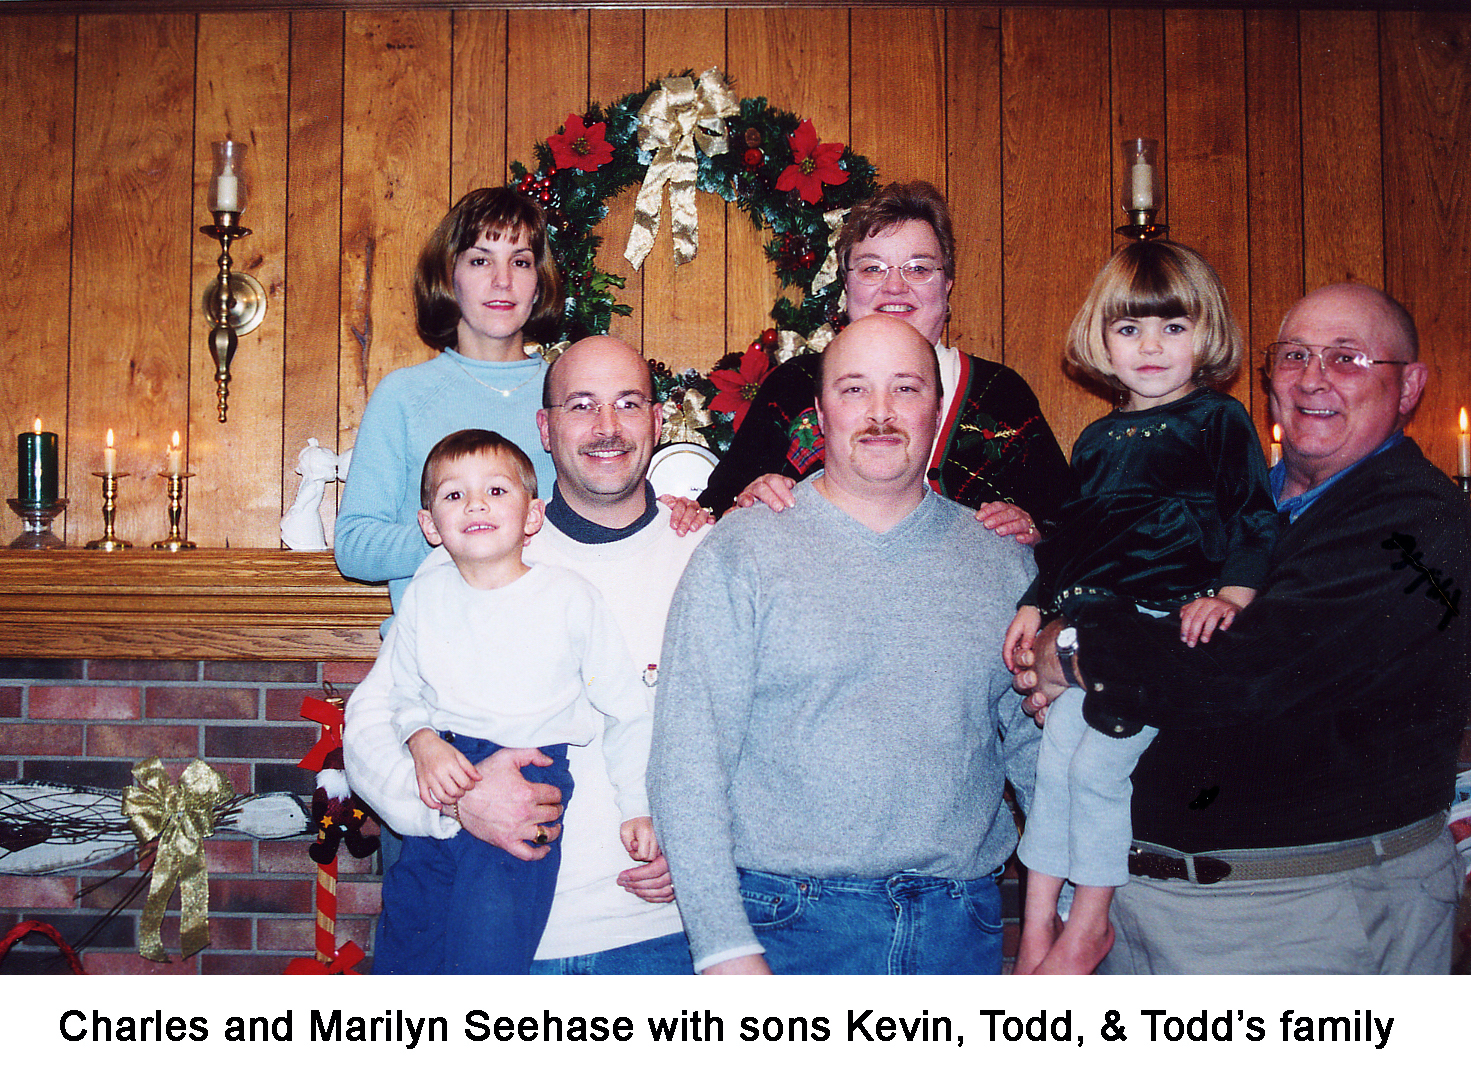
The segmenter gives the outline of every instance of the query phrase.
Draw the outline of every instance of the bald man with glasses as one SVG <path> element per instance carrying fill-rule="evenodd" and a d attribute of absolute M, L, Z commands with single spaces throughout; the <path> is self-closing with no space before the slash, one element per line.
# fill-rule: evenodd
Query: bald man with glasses
<path fill-rule="evenodd" d="M 1315 291 L 1291 309 L 1267 355 L 1273 417 L 1282 427 L 1283 460 L 1270 475 L 1284 530 L 1258 598 L 1227 632 L 1192 650 L 1179 643 L 1178 628 L 1119 606 L 1074 625 L 1053 624 L 1036 640 L 1034 663 L 1015 682 L 1035 711 L 1070 682 L 1088 690 L 1085 715 L 1097 728 L 1122 734 L 1146 722 L 1162 731 L 1134 773 L 1134 833 L 1130 881 L 1114 898 L 1115 945 L 1100 973 L 1447 973 L 1462 866 L 1445 827 L 1460 741 L 1471 708 L 1470 619 L 1461 607 L 1461 586 L 1471 575 L 1467 499 L 1402 431 L 1427 383 L 1413 321 L 1401 305 L 1375 288 L 1343 283 Z"/>

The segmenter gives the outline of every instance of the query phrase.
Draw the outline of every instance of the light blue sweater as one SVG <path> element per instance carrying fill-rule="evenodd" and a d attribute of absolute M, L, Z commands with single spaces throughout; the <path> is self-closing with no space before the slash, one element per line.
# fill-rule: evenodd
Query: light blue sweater
<path fill-rule="evenodd" d="M 346 577 L 371 582 L 388 582 L 395 610 L 403 590 L 430 548 L 417 523 L 421 469 L 430 449 L 446 434 L 475 427 L 494 430 L 516 443 L 534 462 L 541 496 L 549 500 L 555 474 L 550 455 L 542 449 L 535 419 L 540 403 L 545 364 L 539 356 L 512 363 L 475 361 L 447 349 L 429 361 L 388 373 L 372 393 L 360 426 L 336 524 L 335 555 L 338 568 Z"/>

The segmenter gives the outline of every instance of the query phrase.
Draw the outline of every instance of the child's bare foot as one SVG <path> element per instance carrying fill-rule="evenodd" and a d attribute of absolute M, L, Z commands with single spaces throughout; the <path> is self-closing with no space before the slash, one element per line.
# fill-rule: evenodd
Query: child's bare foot
<path fill-rule="evenodd" d="M 1040 965 L 1054 946 L 1063 927 L 1063 921 L 1055 915 L 1050 918 L 1025 918 L 1019 944 L 1018 953 L 1013 972 L 1017 975 L 1029 975 L 1037 973 Z"/>
<path fill-rule="evenodd" d="M 1088 975 L 1093 973 L 1112 947 L 1115 935 L 1111 923 L 1105 920 L 1100 931 L 1095 929 L 1070 931 L 1071 925 L 1064 926 L 1050 950 L 1032 972 L 1038 975 Z M 1020 973 L 1020 956 L 1017 967 Z"/>

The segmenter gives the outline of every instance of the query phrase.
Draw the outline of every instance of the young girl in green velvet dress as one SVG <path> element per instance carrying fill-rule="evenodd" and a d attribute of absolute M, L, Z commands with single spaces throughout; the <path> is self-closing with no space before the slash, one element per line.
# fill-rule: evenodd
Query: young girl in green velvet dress
<path fill-rule="evenodd" d="M 1011 667 L 1016 648 L 1029 648 L 1042 622 L 1108 596 L 1120 596 L 1159 616 L 1179 613 L 1182 639 L 1193 647 L 1229 625 L 1256 594 L 1276 534 L 1277 518 L 1258 437 L 1244 407 L 1212 387 L 1228 382 L 1239 367 L 1243 345 L 1218 276 L 1195 250 L 1168 241 L 1144 241 L 1119 250 L 1102 269 L 1069 334 L 1068 360 L 1080 371 L 1122 393 L 1119 409 L 1086 428 L 1075 445 L 1072 460 L 1081 493 L 1064 507 L 1062 522 L 1036 548 L 1038 575 L 1007 632 L 1003 654 Z M 1080 688 L 1061 695 L 1047 711 L 1034 796 L 1018 855 L 1030 871 L 1017 973 L 1090 973 L 1107 953 L 1113 938 L 1108 916 L 1114 887 L 1127 882 L 1132 770 L 1156 732 L 1152 726 L 1128 737 L 1090 727 L 1084 719 Z M 1065 879 L 1076 885 L 1066 923 L 1058 921 L 1057 902 Z"/>

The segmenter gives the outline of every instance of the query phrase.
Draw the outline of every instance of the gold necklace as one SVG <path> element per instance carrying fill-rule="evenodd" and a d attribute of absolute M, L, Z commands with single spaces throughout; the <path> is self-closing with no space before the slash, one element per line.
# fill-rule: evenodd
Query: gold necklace
<path fill-rule="evenodd" d="M 470 371 L 467 366 L 456 361 L 456 366 L 468 377 L 473 381 L 507 399 L 520 389 L 524 387 L 543 373 L 544 363 L 539 362 L 527 378 L 509 389 L 502 389 L 485 382 Z"/>

